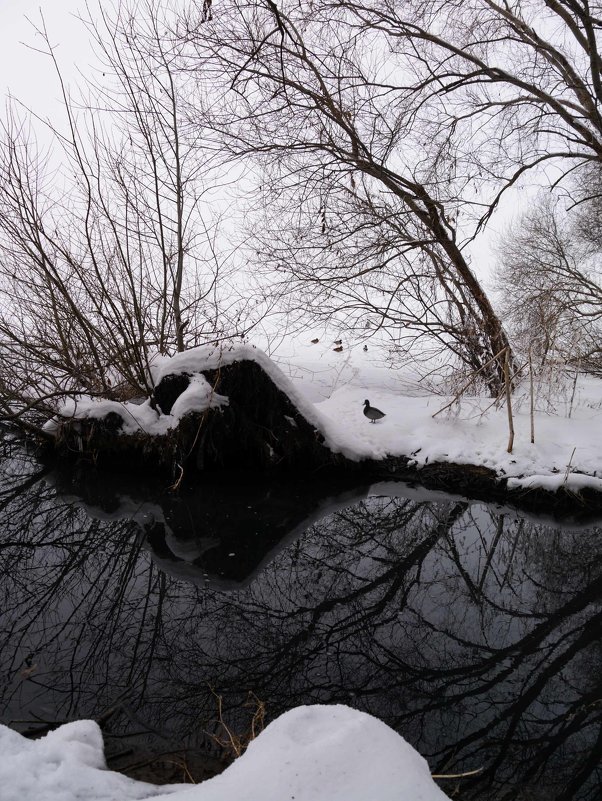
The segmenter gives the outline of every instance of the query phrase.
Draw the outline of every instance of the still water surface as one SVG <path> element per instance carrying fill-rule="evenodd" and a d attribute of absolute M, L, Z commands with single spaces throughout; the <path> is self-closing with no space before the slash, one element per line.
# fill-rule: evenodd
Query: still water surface
<path fill-rule="evenodd" d="M 248 731 L 253 715 L 265 709 L 266 721 L 301 703 L 344 703 L 375 715 L 397 730 L 428 759 L 433 773 L 477 772 L 473 777 L 440 781 L 445 792 L 465 800 L 598 801 L 602 795 L 602 529 L 599 524 L 563 525 L 395 484 L 367 488 L 331 484 L 318 477 L 305 482 L 260 484 L 240 475 L 228 483 L 207 483 L 177 496 L 115 476 L 48 473 L 30 459 L 13 455 L 1 462 L 0 523 L 0 720 L 24 732 L 40 732 L 49 724 L 91 716 L 103 724 L 111 768 L 133 770 L 150 756 L 176 767 L 199 778 L 221 769 L 224 752 L 215 740 L 227 738 L 218 713 L 234 735 Z"/>

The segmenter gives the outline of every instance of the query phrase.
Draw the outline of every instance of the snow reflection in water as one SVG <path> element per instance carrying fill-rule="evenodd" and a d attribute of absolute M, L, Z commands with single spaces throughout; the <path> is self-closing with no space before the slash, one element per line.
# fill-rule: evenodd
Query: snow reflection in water
<path fill-rule="evenodd" d="M 269 719 L 300 703 L 343 702 L 376 715 L 398 730 L 426 757 L 437 774 L 482 768 L 478 776 L 442 784 L 450 797 L 458 784 L 463 799 L 596 799 L 600 797 L 602 662 L 602 538 L 596 525 L 572 529 L 503 512 L 483 504 L 441 497 L 401 486 L 376 488 L 377 495 L 318 479 L 303 486 L 280 483 L 264 486 L 239 479 L 235 486 L 207 485 L 179 498 L 105 479 L 101 485 L 89 474 L 42 480 L 32 463 L 5 461 L 0 502 L 0 599 L 1 720 L 24 730 L 49 722 L 91 717 L 103 720 L 113 768 L 126 764 L 133 737 L 143 735 L 149 754 L 187 747 L 191 761 L 217 771 L 221 752 L 210 735 L 216 733 L 216 694 L 223 699 L 223 714 L 233 731 L 245 729 L 253 710 L 244 706 L 251 693 L 265 704 Z"/>

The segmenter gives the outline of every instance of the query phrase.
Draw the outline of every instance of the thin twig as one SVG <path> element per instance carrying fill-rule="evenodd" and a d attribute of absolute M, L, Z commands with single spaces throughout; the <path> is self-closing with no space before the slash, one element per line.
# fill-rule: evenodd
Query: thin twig
<path fill-rule="evenodd" d="M 576 447 L 574 447 L 566 469 L 564 480 L 565 484 L 568 480 L 572 463 L 573 457 L 575 453 L 576 449 Z"/>
<path fill-rule="evenodd" d="M 530 386 L 530 439 L 532 445 L 535 441 L 534 416 L 534 381 L 533 374 L 532 353 L 532 349 L 530 345 L 529 350 L 529 358 L 528 356 L 529 364 Z"/>
<path fill-rule="evenodd" d="M 504 369 L 504 374 L 506 394 L 507 409 L 509 430 L 509 437 L 507 451 L 508 453 L 512 453 L 514 438 L 514 430 L 512 410 L 511 399 L 511 384 L 510 377 L 509 354 L 508 349 L 505 350 Z"/>
<path fill-rule="evenodd" d="M 576 368 L 575 375 L 573 383 L 572 392 L 569 408 L 568 417 L 570 420 L 572 413 L 574 400 L 576 391 L 576 387 L 578 378 L 580 371 L 581 362 L 581 358 L 579 357 Z"/>
<path fill-rule="evenodd" d="M 483 768 L 481 767 L 474 770 L 453 774 L 431 774 L 432 779 L 454 779 L 467 777 L 476 775 L 482 772 Z"/>

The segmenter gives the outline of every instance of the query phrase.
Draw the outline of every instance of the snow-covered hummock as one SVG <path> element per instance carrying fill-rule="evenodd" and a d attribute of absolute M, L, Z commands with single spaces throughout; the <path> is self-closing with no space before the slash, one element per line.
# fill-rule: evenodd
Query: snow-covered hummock
<path fill-rule="evenodd" d="M 157 801 L 330 801 L 450 801 L 431 779 L 427 763 L 405 740 L 376 718 L 341 705 L 299 707 L 286 713 L 272 723 L 251 743 L 246 752 L 221 775 L 197 785 L 169 785 L 161 787 L 133 780 L 105 768 L 101 731 L 95 723 L 87 721 L 66 724 L 39 740 L 31 741 L 0 725 L 0 784 L 2 801 L 130 801 L 153 798 Z"/>
<path fill-rule="evenodd" d="M 215 346 L 201 346 L 179 353 L 172 357 L 158 356 L 153 360 L 150 369 L 153 382 L 155 386 L 167 375 L 187 374 L 191 375 L 246 360 L 252 361 L 259 365 L 279 390 L 285 394 L 308 422 L 319 429 L 323 428 L 327 423 L 315 406 L 268 355 L 260 349 L 250 344 L 232 344 Z"/>
<path fill-rule="evenodd" d="M 82 394 L 65 400 L 57 410 L 58 416 L 63 419 L 103 418 L 111 412 L 119 414 L 123 420 L 121 432 L 126 434 L 143 433 L 153 436 L 163 435 L 177 426 L 181 418 L 190 412 L 199 412 L 229 404 L 229 398 L 216 393 L 201 373 L 239 361 L 250 360 L 260 365 L 277 387 L 287 395 L 295 406 L 309 422 L 317 428 L 321 428 L 324 422 L 316 408 L 265 353 L 251 345 L 240 344 L 236 345 L 202 346 L 179 353 L 172 357 L 158 355 L 152 361 L 150 368 L 152 382 L 156 387 L 165 376 L 184 374 L 191 376 L 190 384 L 175 402 L 170 414 L 163 414 L 151 407 L 150 399 L 142 404 L 105 400 Z M 58 429 L 58 420 L 54 418 L 45 424 L 44 429 L 52 433 Z"/>

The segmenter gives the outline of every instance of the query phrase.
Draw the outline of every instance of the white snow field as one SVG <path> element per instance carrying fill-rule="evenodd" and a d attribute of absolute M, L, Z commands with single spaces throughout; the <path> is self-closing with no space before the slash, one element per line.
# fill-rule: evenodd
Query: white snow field
<path fill-rule="evenodd" d="M 0 796 L 3 801 L 138 801 L 145 799 L 186 801 L 449 801 L 430 776 L 428 764 L 405 740 L 376 718 L 341 705 L 325 706 L 300 706 L 284 714 L 265 729 L 249 746 L 246 752 L 219 776 L 196 785 L 167 785 L 161 787 L 134 780 L 106 769 L 101 731 L 95 722 L 85 721 L 66 724 L 38 740 L 31 741 L 4 726 L 0 726 Z"/>
<path fill-rule="evenodd" d="M 388 456 L 412 456 L 418 468 L 435 461 L 484 466 L 494 471 L 512 487 L 543 487 L 552 491 L 561 486 L 577 493 L 584 485 L 602 491 L 602 381 L 584 376 L 552 402 L 540 400 L 534 419 L 535 443 L 530 443 L 529 397 L 520 392 L 514 403 L 514 448 L 508 453 L 508 419 L 505 405 L 494 406 L 490 397 L 465 397 L 441 413 L 433 416 L 453 399 L 447 395 L 426 394 L 415 380 L 400 372 L 371 365 L 371 353 L 336 354 L 304 350 L 294 361 L 283 360 L 280 367 L 262 351 L 251 345 L 234 345 L 223 347 L 203 346 L 169 357 L 157 357 L 151 370 L 156 383 L 166 374 L 183 373 L 194 375 L 191 383 L 175 404 L 171 414 L 164 415 L 152 409 L 149 401 L 141 405 L 100 400 L 84 396 L 68 400 L 58 412 L 64 417 L 101 417 L 113 410 L 123 416 L 125 433 L 141 431 L 154 435 L 166 434 L 186 412 L 227 405 L 228 399 L 216 393 L 198 372 L 242 359 L 253 359 L 265 370 L 280 389 L 287 394 L 306 419 L 324 434 L 327 446 L 353 460 L 378 459 Z M 387 414 L 374 425 L 363 416 L 364 399 Z M 47 430 L 56 428 L 56 421 L 48 421 Z"/>

